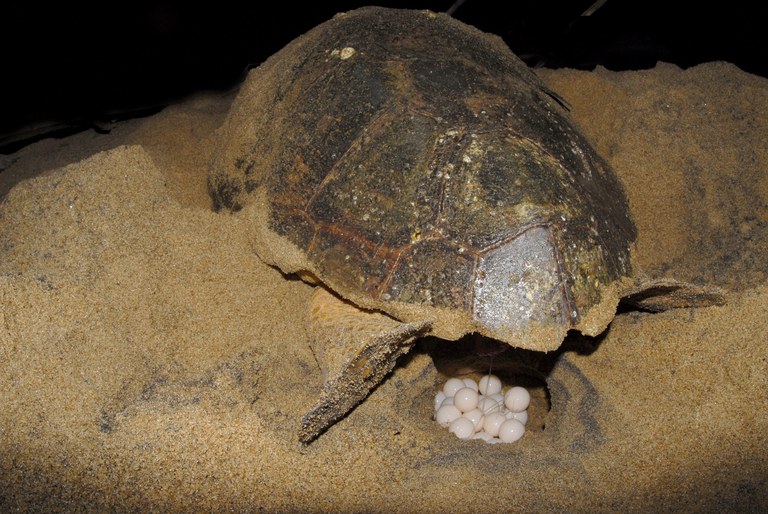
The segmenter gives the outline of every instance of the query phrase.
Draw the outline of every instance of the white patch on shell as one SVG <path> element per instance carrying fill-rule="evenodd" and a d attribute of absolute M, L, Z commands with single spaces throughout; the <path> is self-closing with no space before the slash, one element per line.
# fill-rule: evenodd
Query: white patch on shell
<path fill-rule="evenodd" d="M 352 47 L 345 47 L 340 51 L 339 56 L 341 60 L 345 60 L 353 56 L 356 52 L 356 50 Z"/>
<path fill-rule="evenodd" d="M 352 47 L 347 47 L 340 49 L 334 49 L 330 51 L 330 56 L 333 57 L 339 58 L 340 60 L 344 60 L 348 59 L 354 55 L 357 51 Z"/>
<path fill-rule="evenodd" d="M 563 323 L 562 318 L 567 301 L 559 286 L 561 282 L 557 265 L 556 248 L 547 227 L 534 227 L 520 234 L 506 243 L 483 254 L 480 259 L 474 289 L 473 315 L 476 322 L 485 329 L 483 333 L 504 340 L 505 334 L 514 333 L 526 333 L 534 326 Z"/>

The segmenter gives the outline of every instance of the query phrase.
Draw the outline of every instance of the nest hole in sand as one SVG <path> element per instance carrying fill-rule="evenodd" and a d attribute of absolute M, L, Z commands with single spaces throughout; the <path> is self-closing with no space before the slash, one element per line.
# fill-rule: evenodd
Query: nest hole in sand
<path fill-rule="evenodd" d="M 470 378 L 478 382 L 484 376 L 490 374 L 496 375 L 501 380 L 504 391 L 517 385 L 527 389 L 531 396 L 526 427 L 526 431 L 539 432 L 545 430 L 552 402 L 546 376 L 552 365 L 553 354 L 518 349 L 501 342 L 475 334 L 470 334 L 457 341 L 448 341 L 436 338 L 428 337 L 418 343 L 432 358 L 438 377 L 438 382 L 432 396 L 451 378 Z"/>

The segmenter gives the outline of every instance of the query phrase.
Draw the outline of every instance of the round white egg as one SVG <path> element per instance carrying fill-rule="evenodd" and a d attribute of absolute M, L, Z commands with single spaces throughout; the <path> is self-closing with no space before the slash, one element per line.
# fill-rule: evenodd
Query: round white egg
<path fill-rule="evenodd" d="M 526 425 L 528 420 L 528 415 L 527 411 L 517 412 L 508 411 L 505 415 L 506 419 L 515 419 L 519 421 L 524 425 Z"/>
<path fill-rule="evenodd" d="M 513 443 L 524 435 L 528 416 L 527 409 L 530 403 L 530 394 L 524 387 L 513 387 L 503 393 L 501 380 L 497 376 L 489 374 L 482 377 L 478 383 L 469 378 L 462 379 L 454 378 L 447 380 L 442 389 L 436 393 L 434 400 L 435 420 L 442 426 L 446 427 L 460 439 L 481 439 L 489 443 Z"/>
<path fill-rule="evenodd" d="M 434 401 L 434 410 L 436 411 L 441 407 L 443 402 L 447 397 L 444 392 L 441 390 L 436 393 Z"/>
<path fill-rule="evenodd" d="M 464 387 L 456 392 L 454 396 L 454 404 L 461 412 L 466 413 L 476 408 L 478 404 L 479 398 L 478 392 L 469 387 Z"/>
<path fill-rule="evenodd" d="M 455 378 L 451 378 L 444 384 L 443 389 L 444 394 L 448 397 L 453 397 L 458 390 L 467 386 L 461 379 Z"/>
<path fill-rule="evenodd" d="M 481 410 L 486 414 L 493 412 L 497 412 L 501 410 L 502 405 L 498 402 L 488 397 L 481 397 L 478 402 L 477 408 Z"/>
<path fill-rule="evenodd" d="M 463 381 L 465 385 L 465 387 L 468 387 L 472 389 L 476 392 L 480 391 L 478 385 L 476 381 L 470 378 L 464 378 Z"/>
<path fill-rule="evenodd" d="M 479 392 L 484 395 L 489 396 L 501 392 L 502 386 L 501 380 L 495 375 L 490 374 L 482 377 L 479 382 Z"/>
<path fill-rule="evenodd" d="M 516 386 L 509 389 L 506 393 L 504 403 L 509 410 L 515 412 L 521 412 L 526 410 L 530 403 L 530 395 L 526 389 L 522 387 Z"/>
<path fill-rule="evenodd" d="M 497 437 L 501 426 L 508 419 L 502 414 L 497 412 L 486 415 L 483 425 L 484 431 L 493 437 Z"/>
<path fill-rule="evenodd" d="M 463 414 L 463 417 L 465 417 L 473 422 L 476 431 L 482 430 L 484 418 L 484 413 L 480 409 L 476 408 L 470 411 Z"/>
<path fill-rule="evenodd" d="M 458 408 L 453 405 L 442 405 L 438 410 L 435 415 L 435 420 L 442 426 L 447 427 L 455 420 L 460 417 L 461 417 L 461 413 Z"/>
<path fill-rule="evenodd" d="M 525 431 L 524 425 L 519 421 L 515 419 L 510 419 L 503 422 L 499 428 L 499 432 L 498 436 L 501 441 L 507 443 L 511 443 L 520 439 L 523 435 Z"/>
<path fill-rule="evenodd" d="M 463 439 L 467 439 L 471 437 L 475 432 L 474 425 L 472 421 L 464 417 L 460 417 L 451 422 L 449 427 L 449 431 L 455 434 L 458 438 Z"/>

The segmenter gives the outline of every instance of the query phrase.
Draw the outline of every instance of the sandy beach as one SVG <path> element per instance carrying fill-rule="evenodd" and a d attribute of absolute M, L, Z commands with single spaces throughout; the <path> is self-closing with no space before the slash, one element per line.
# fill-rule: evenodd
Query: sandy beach
<path fill-rule="evenodd" d="M 205 180 L 217 133 L 236 94 L 198 96 L 149 118 L 123 122 L 106 135 L 90 132 L 38 142 L 5 159 L 0 186 L 0 511 L 409 511 L 413 512 L 556 511 L 760 511 L 768 507 L 768 252 L 768 81 L 720 61 L 685 70 L 663 63 L 642 72 L 536 70 L 543 81 L 570 103 L 572 118 L 624 182 L 639 234 L 638 261 L 649 274 L 720 287 L 726 292 L 726 305 L 657 313 L 623 308 L 603 335 L 592 339 L 572 333 L 558 352 L 542 355 L 528 433 L 514 445 L 459 440 L 432 421 L 432 398 L 454 360 L 473 359 L 467 343 L 428 340 L 419 344 L 365 402 L 311 445 L 303 448 L 296 436 L 297 425 L 320 391 L 321 376 L 309 347 L 304 315 L 313 287 L 261 263 L 251 246 L 246 216 L 213 211 Z"/>

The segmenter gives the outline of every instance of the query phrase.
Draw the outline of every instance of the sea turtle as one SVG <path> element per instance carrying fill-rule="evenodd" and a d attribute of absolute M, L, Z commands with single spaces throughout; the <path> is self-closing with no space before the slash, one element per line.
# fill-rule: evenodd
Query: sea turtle
<path fill-rule="evenodd" d="M 523 348 L 545 351 L 557 349 L 570 328 L 596 336 L 611 322 L 620 298 L 650 288 L 667 294 L 662 300 L 645 300 L 648 307 L 664 308 L 683 298 L 688 305 L 702 299 L 701 291 L 668 280 L 642 284 L 633 259 L 636 232 L 621 183 L 571 122 L 561 101 L 497 38 L 443 15 L 426 11 L 363 8 L 337 16 L 292 42 L 249 75 L 218 135 L 219 143 L 211 163 L 209 183 L 216 208 L 236 210 L 248 206 L 254 221 L 255 248 L 262 261 L 317 284 L 310 315 L 312 348 L 325 378 L 320 401 L 302 420 L 299 439 L 308 444 L 369 394 L 421 334 L 453 340 L 471 332 Z"/>

